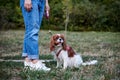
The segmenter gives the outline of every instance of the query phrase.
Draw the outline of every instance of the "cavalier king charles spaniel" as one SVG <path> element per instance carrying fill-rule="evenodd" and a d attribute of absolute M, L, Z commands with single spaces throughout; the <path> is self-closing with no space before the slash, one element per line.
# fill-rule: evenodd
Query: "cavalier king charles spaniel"
<path fill-rule="evenodd" d="M 51 37 L 50 46 L 50 50 L 53 55 L 54 53 L 54 57 L 57 61 L 57 65 L 56 68 L 64 66 L 63 67 L 63 69 L 67 69 L 65 68 L 69 67 L 73 68 L 72 67 L 78 68 L 80 65 L 92 65 L 97 63 L 97 60 L 93 60 L 89 62 L 83 62 L 81 55 L 76 53 L 72 48 L 73 47 L 68 46 L 66 43 L 66 41 L 64 35 L 60 34 L 55 34 Z"/>

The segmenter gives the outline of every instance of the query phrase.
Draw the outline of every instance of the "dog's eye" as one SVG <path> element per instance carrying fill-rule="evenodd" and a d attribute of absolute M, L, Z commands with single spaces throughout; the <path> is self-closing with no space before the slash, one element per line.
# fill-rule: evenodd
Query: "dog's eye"
<path fill-rule="evenodd" d="M 58 36 L 54 36 L 53 39 L 56 40 L 60 37 Z"/>
<path fill-rule="evenodd" d="M 62 36 L 61 37 L 64 41 L 64 37 Z"/>
<path fill-rule="evenodd" d="M 60 36 L 56 36 L 56 39 L 60 38 L 58 37 Z"/>

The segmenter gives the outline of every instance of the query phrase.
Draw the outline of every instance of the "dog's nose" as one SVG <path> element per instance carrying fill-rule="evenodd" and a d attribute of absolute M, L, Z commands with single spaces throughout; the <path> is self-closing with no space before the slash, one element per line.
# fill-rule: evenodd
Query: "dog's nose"
<path fill-rule="evenodd" d="M 63 39 L 60 38 L 59 40 L 61 41 Z"/>
<path fill-rule="evenodd" d="M 63 43 L 63 39 L 61 38 L 60 37 L 57 41 L 61 43 L 62 41 Z"/>

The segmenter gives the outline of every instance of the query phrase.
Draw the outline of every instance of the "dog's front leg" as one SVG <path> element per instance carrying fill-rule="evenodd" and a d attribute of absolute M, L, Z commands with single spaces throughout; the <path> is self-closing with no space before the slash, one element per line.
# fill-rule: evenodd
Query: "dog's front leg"
<path fill-rule="evenodd" d="M 59 61 L 57 61 L 57 65 L 56 68 L 60 67 L 59 66 Z"/>
<path fill-rule="evenodd" d="M 68 65 L 68 61 L 66 60 L 64 60 L 63 65 L 63 69 L 66 69 Z"/>
<path fill-rule="evenodd" d="M 60 60 L 57 60 L 57 64 L 56 68 L 62 67 L 61 66 Z"/>

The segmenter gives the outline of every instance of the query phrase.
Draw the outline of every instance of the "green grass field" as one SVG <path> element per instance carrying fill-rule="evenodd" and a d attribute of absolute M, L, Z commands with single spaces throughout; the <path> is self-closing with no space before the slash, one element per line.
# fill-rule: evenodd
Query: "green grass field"
<path fill-rule="evenodd" d="M 76 52 L 80 53 L 83 57 L 84 62 L 85 61 L 88 61 L 93 59 L 97 59 L 98 60 L 98 64 L 90 66 L 81 66 L 77 69 L 71 69 L 69 68 L 65 71 L 64 71 L 60 69 L 56 69 L 56 61 L 46 62 L 45 61 L 46 66 L 50 67 L 52 70 L 48 72 L 24 70 L 23 63 L 23 62 L 11 62 L 0 61 L 0 80 L 120 80 L 120 36 L 120 32 L 115 33 L 111 32 L 67 32 L 67 38 L 66 36 L 67 44 L 68 44 L 72 46 Z M 22 31 L 8 30 L 10 31 L 0 31 L 0 59 L 9 60 L 22 60 L 21 56 L 22 50 L 22 46 L 24 34 L 24 31 L 20 30 Z M 50 38 L 51 36 L 48 31 L 40 31 L 39 37 L 40 53 L 40 59 L 53 59 L 53 56 L 50 54 L 49 47 Z M 63 33 L 64 35 L 64 31 L 52 31 L 53 34 L 59 33 Z"/>

